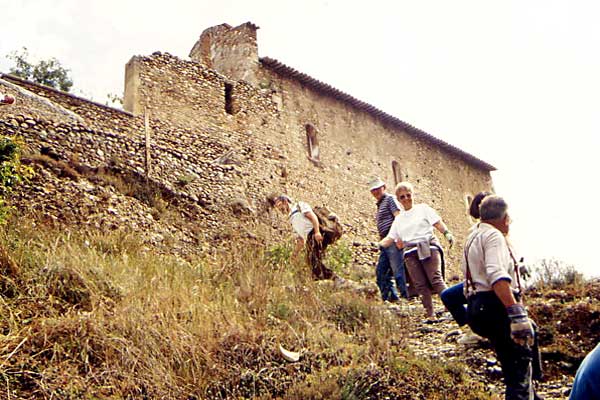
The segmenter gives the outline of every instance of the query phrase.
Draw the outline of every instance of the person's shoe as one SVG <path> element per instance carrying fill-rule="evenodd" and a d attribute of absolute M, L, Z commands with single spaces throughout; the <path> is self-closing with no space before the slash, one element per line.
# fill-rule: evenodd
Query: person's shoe
<path fill-rule="evenodd" d="M 467 345 L 472 345 L 484 342 L 486 339 L 474 333 L 471 329 L 467 327 L 464 330 L 465 333 L 460 337 L 457 341 L 458 344 Z"/>

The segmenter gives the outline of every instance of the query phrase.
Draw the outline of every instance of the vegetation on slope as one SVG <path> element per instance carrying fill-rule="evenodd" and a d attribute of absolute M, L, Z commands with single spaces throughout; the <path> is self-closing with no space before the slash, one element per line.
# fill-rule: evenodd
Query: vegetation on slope
<path fill-rule="evenodd" d="M 134 232 L 117 231 L 107 236 L 56 230 L 36 224 L 33 220 L 15 219 L 8 224 L 0 239 L 2 277 L 1 281 L 0 342 L 3 356 L 1 367 L 3 392 L 14 398 L 282 398 L 300 399 L 434 398 L 486 398 L 478 384 L 468 382 L 462 365 L 430 365 L 412 358 L 403 345 L 406 328 L 400 318 L 386 312 L 374 302 L 349 292 L 333 290 L 330 283 L 316 283 L 308 280 L 309 274 L 301 266 L 271 260 L 259 249 L 233 246 L 213 259 L 201 258 L 187 262 L 176 257 L 155 255 L 136 240 Z M 278 350 L 279 345 L 302 353 L 300 361 L 296 363 L 285 362 Z"/>
<path fill-rule="evenodd" d="M 219 252 L 183 258 L 159 252 L 140 239 L 140 232 L 120 228 L 106 234 L 74 226 L 53 224 L 34 215 L 6 217 L 0 237 L 0 398 L 120 399 L 242 399 L 485 399 L 491 397 L 481 381 L 474 381 L 462 362 L 444 363 L 414 356 L 408 346 L 409 319 L 392 313 L 376 299 L 330 282 L 313 282 L 306 267 L 289 262 L 290 246 L 278 245 L 267 249 L 255 243 L 270 243 L 269 232 L 259 229 L 250 236 L 238 237 L 232 232 L 224 232 L 230 244 Z M 599 284 L 584 285 L 578 280 L 560 281 L 545 280 L 528 294 L 530 310 L 540 325 L 549 375 L 571 373 L 598 337 L 600 319 Z M 18 163 L 18 146 L 6 145 L 11 156 L 2 162 L 12 163 L 3 195 L 33 170 Z M 329 264 L 347 277 L 351 251 L 343 241 L 329 251 Z M 94 179 L 146 200 L 143 189 L 112 174 L 95 175 Z M 29 161 L 66 179 L 80 179 L 79 172 L 42 156 Z M 301 353 L 300 361 L 291 363 L 283 358 L 279 346 Z M 146 202 L 158 211 L 168 199 L 158 201 Z M 174 213 L 169 218 L 185 218 L 184 214 Z"/>

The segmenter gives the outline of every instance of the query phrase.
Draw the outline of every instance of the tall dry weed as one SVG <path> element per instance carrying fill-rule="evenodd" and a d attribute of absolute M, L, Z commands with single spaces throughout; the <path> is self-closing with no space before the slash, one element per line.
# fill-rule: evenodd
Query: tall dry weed
<path fill-rule="evenodd" d="M 447 376 L 443 369 L 427 373 L 410 367 L 413 363 L 403 346 L 407 328 L 405 320 L 388 312 L 377 302 L 364 298 L 356 292 L 338 289 L 332 281 L 313 282 L 307 265 L 282 257 L 268 261 L 271 238 L 261 233 L 227 232 L 230 241 L 217 252 L 185 259 L 154 253 L 138 240 L 135 232 L 116 231 L 103 234 L 83 231 L 61 231 L 22 219 L 18 224 L 11 224 L 0 236 L 0 246 L 6 253 L 0 260 L 10 259 L 15 272 L 13 296 L 2 296 L 0 304 L 0 338 L 2 389 L 11 398 L 155 398 L 178 399 L 283 398 L 367 398 L 377 391 L 391 391 L 401 378 L 400 360 L 421 375 L 445 377 L 449 382 L 460 383 L 462 378 Z M 287 363 L 279 351 L 279 345 L 301 354 L 299 363 Z"/>

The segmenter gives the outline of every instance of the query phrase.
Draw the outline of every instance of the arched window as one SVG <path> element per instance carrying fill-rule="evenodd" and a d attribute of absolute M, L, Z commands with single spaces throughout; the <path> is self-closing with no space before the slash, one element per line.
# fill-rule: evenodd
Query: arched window
<path fill-rule="evenodd" d="M 403 181 L 403 177 L 401 171 L 399 163 L 395 160 L 393 160 L 392 163 L 392 167 L 395 185 Z"/>
<path fill-rule="evenodd" d="M 317 134 L 316 130 L 312 124 L 306 124 L 305 128 L 306 130 L 307 141 L 308 149 L 308 156 L 311 161 L 320 162 L 320 155 L 318 142 L 317 138 Z"/>

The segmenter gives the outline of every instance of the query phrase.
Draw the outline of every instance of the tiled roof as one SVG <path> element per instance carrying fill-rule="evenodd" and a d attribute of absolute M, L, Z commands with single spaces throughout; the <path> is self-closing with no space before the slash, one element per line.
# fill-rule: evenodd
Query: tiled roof
<path fill-rule="evenodd" d="M 295 80 L 308 87 L 318 92 L 332 97 L 346 103 L 358 109 L 366 112 L 385 123 L 387 123 L 418 138 L 431 143 L 457 156 L 467 162 L 479 168 L 489 171 L 495 171 L 495 167 L 464 151 L 415 127 L 367 103 L 357 99 L 350 95 L 337 89 L 306 74 L 298 71 L 274 59 L 268 57 L 264 57 L 259 59 L 263 66 L 277 73 L 282 76 Z"/>

